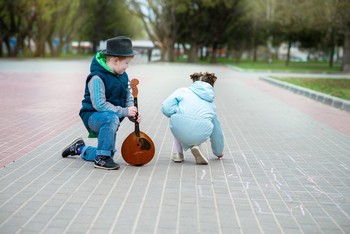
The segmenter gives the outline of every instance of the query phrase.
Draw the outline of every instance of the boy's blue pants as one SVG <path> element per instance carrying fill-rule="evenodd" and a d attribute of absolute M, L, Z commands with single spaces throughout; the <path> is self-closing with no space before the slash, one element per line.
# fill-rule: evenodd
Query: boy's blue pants
<path fill-rule="evenodd" d="M 101 155 L 105 156 L 109 156 L 113 158 L 115 151 L 116 133 L 120 124 L 119 118 L 116 113 L 108 112 L 96 112 L 91 115 L 88 122 L 89 128 L 93 131 L 98 134 L 98 143 L 97 147 L 89 146 L 85 146 L 82 150 L 81 157 L 88 161 L 93 161 L 96 157 Z"/>

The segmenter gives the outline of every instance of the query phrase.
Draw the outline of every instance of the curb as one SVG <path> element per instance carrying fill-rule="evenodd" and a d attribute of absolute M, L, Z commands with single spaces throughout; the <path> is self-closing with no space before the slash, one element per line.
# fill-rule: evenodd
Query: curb
<path fill-rule="evenodd" d="M 350 113 L 350 101 L 349 101 L 329 95 L 298 86 L 285 82 L 274 79 L 267 76 L 262 76 L 258 78 L 269 83 L 288 90 L 297 94 L 305 96 L 314 100 L 331 106 L 345 111 Z"/>

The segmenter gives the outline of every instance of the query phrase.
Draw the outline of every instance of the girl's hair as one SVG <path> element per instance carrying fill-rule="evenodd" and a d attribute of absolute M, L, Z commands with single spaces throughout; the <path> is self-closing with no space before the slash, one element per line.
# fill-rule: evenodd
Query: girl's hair
<path fill-rule="evenodd" d="M 210 73 L 206 72 L 204 73 L 200 72 L 198 73 L 193 73 L 190 77 L 193 81 L 193 82 L 197 81 L 201 81 L 209 83 L 212 86 L 214 86 L 214 84 L 217 79 L 217 78 L 214 73 Z"/>

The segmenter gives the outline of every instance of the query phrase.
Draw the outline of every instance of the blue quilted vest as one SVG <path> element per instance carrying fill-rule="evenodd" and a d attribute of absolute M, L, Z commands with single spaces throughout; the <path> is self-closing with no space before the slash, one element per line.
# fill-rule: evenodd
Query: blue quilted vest
<path fill-rule="evenodd" d="M 97 112 L 97 110 L 93 108 L 90 97 L 90 93 L 88 87 L 88 83 L 93 76 L 95 75 L 99 76 L 102 80 L 105 86 L 106 101 L 111 103 L 116 106 L 126 107 L 125 103 L 126 103 L 128 84 L 128 76 L 125 72 L 121 75 L 112 73 L 108 71 L 99 64 L 95 56 L 92 61 L 90 68 L 90 73 L 87 77 L 85 87 L 85 91 L 84 98 L 82 101 L 82 106 L 80 110 L 79 114 L 85 126 L 90 134 L 92 131 L 88 126 L 88 121 L 90 116 L 95 112 Z M 120 118 L 120 122 L 125 118 Z"/>

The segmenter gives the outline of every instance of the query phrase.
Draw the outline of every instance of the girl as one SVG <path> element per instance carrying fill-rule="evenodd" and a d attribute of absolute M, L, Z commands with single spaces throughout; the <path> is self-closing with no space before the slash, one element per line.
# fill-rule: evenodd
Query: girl
<path fill-rule="evenodd" d="M 170 118 L 170 127 L 171 131 L 174 136 L 174 151 L 172 155 L 172 160 L 175 162 L 180 162 L 184 161 L 184 151 L 190 149 L 195 159 L 196 163 L 205 165 L 209 163 L 201 150 L 200 145 L 208 139 L 210 139 L 212 151 L 219 159 L 223 157 L 224 139 L 220 123 L 216 114 L 216 107 L 213 101 L 215 96 L 213 87 L 217 77 L 212 73 L 195 73 L 189 76 L 194 82 L 188 87 L 179 88 L 168 97 L 162 104 L 161 110 L 164 115 Z"/>

